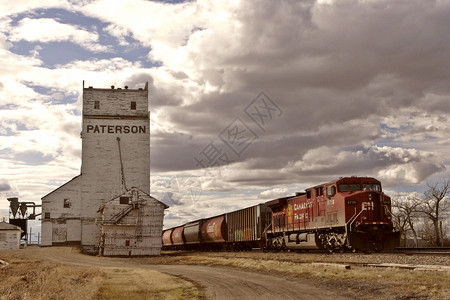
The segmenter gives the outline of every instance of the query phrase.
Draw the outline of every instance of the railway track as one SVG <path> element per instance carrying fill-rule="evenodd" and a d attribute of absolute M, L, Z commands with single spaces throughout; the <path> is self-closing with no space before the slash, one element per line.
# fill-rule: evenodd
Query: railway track
<path fill-rule="evenodd" d="M 406 247 L 397 247 L 394 253 L 402 253 L 406 255 L 450 255 L 450 247 L 422 247 L 418 248 Z"/>
<path fill-rule="evenodd" d="M 356 261 L 344 261 L 328 262 L 320 262 L 316 259 L 307 259 L 295 263 L 305 264 L 309 264 L 315 266 L 326 266 L 338 268 L 349 269 L 356 267 L 379 268 L 391 268 L 412 270 L 433 271 L 445 271 L 450 272 L 450 265 L 434 265 L 414 263 L 402 263 L 382 262 L 376 263 Z M 292 263 L 294 261 L 291 259 L 285 259 L 281 258 L 277 261 L 288 263 Z M 424 252 L 420 254 L 428 254 Z"/>
<path fill-rule="evenodd" d="M 163 255 L 183 257 L 184 256 L 207 257 L 221 259 L 250 259 L 258 261 L 269 260 L 273 260 L 284 263 L 321 265 L 348 269 L 362 267 L 391 268 L 414 270 L 437 270 L 450 272 L 450 257 L 449 252 L 442 249 L 438 252 L 428 248 L 419 251 L 415 248 L 409 252 L 403 249 L 388 253 L 377 253 L 373 252 L 365 253 L 336 253 L 330 254 L 324 251 L 320 252 L 316 251 L 312 252 L 281 252 L 275 253 L 258 250 L 241 252 L 197 252 L 181 251 L 167 252 Z"/>

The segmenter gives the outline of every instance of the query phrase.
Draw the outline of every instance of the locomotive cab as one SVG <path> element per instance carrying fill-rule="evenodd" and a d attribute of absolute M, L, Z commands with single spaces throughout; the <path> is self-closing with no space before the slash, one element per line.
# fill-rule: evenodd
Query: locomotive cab
<path fill-rule="evenodd" d="M 363 180 L 359 180 L 352 182 L 337 183 L 338 190 L 345 200 L 346 231 L 349 243 L 351 249 L 370 250 L 391 250 L 398 246 L 399 234 L 393 231 L 393 227 L 391 211 L 391 198 L 383 193 L 380 182 L 372 178 L 363 178 Z"/>

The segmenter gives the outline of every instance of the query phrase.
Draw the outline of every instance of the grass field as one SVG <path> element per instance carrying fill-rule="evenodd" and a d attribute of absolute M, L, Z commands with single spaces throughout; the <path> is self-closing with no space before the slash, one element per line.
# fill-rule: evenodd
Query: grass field
<path fill-rule="evenodd" d="M 147 269 L 99 267 L 65 265 L 23 256 L 24 251 L 17 254 L 9 254 L 0 253 L 0 258 L 10 264 L 0 270 L 0 300 L 19 299 L 114 299 L 199 299 L 200 295 L 196 287 L 188 281 Z"/>

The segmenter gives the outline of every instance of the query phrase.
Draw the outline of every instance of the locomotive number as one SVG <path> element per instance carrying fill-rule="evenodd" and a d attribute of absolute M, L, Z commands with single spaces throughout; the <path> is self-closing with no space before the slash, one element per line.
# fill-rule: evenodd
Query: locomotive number
<path fill-rule="evenodd" d="M 362 210 L 374 210 L 374 203 L 372 202 L 362 202 Z"/>

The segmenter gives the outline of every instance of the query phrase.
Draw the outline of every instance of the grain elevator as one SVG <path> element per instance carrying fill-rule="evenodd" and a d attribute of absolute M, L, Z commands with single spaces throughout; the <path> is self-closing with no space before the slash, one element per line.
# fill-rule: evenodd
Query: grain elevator
<path fill-rule="evenodd" d="M 82 143 L 82 155 L 81 174 L 66 183 L 42 198 L 42 246 L 48 246 L 62 244 L 81 244 L 86 252 L 94 253 L 98 252 L 100 241 L 100 208 L 107 203 L 134 188 L 150 197 L 150 126 L 148 106 L 148 83 L 144 88 L 130 89 L 126 86 L 122 88 L 102 88 L 84 87 L 83 81 L 83 90 L 82 129 L 81 133 Z M 157 205 L 159 213 L 153 213 L 151 217 L 160 219 L 161 222 L 146 222 L 146 224 L 161 224 L 159 229 L 155 228 L 151 229 L 152 234 L 161 236 L 162 227 L 162 220 L 166 206 L 155 199 L 152 205 Z M 160 249 L 160 241 L 151 246 Z"/>

